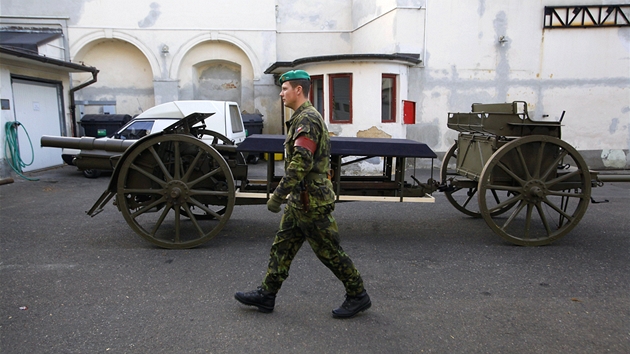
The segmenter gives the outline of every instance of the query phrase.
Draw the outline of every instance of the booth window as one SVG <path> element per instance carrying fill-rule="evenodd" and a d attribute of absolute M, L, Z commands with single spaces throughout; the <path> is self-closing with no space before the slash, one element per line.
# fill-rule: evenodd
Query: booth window
<path fill-rule="evenodd" d="M 324 94 L 323 75 L 318 75 L 316 76 L 311 76 L 311 87 L 309 95 L 309 98 L 313 105 L 322 116 L 325 117 L 324 110 Z"/>
<path fill-rule="evenodd" d="M 330 120 L 331 123 L 352 123 L 352 74 L 330 74 L 329 78 Z"/>
<path fill-rule="evenodd" d="M 381 93 L 381 118 L 383 123 L 396 121 L 396 75 L 390 74 L 382 74 Z"/>

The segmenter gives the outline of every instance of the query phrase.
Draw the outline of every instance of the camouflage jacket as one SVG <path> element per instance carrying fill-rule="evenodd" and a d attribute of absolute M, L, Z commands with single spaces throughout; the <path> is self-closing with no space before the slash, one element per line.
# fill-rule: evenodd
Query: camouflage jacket
<path fill-rule="evenodd" d="M 304 209 L 299 194 L 305 187 L 309 195 L 309 210 L 334 203 L 335 197 L 331 181 L 326 177 L 330 167 L 330 140 L 327 128 L 319 112 L 307 101 L 298 108 L 287 123 L 288 131 L 285 142 L 285 175 L 274 192 L 278 196 L 284 199 L 289 194 L 288 205 L 298 209 Z M 295 146 L 295 140 L 302 134 L 317 144 L 314 154 L 305 147 Z"/>

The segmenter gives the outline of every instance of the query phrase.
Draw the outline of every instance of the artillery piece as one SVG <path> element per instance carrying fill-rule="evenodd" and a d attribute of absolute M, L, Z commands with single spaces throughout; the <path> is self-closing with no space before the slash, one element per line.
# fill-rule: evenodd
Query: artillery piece
<path fill-rule="evenodd" d="M 164 248 L 191 248 L 206 242 L 218 234 L 229 219 L 235 205 L 265 204 L 282 177 L 275 174 L 274 159 L 268 159 L 267 179 L 248 179 L 248 166 L 244 157 L 247 152 L 276 154 L 284 151 L 284 135 L 254 135 L 247 138 L 238 147 L 222 135 L 206 129 L 199 123 L 212 114 L 193 113 L 160 132 L 146 136 L 132 143 L 118 140 L 100 141 L 94 138 L 42 137 L 42 146 L 82 149 L 80 155 L 85 159 L 100 159 L 115 166 L 108 187 L 87 213 L 91 216 L 97 215 L 113 197 L 115 204 L 133 230 L 151 243 Z M 337 201 L 390 201 L 433 202 L 434 198 L 428 194 L 436 190 L 436 183 L 412 185 L 404 182 L 405 158 L 410 157 L 436 158 L 435 153 L 423 143 L 403 139 L 332 138 L 332 164 Z M 341 167 L 365 160 L 371 156 L 382 156 L 384 161 L 382 174 L 377 176 L 342 176 Z M 350 161 L 341 161 L 345 156 L 364 156 Z M 213 136 L 212 142 L 207 144 L 206 134 Z"/>
<path fill-rule="evenodd" d="M 463 213 L 475 217 L 482 217 L 493 231 L 510 242 L 520 245 L 532 246 L 548 244 L 564 236 L 574 228 L 584 215 L 591 200 L 591 188 L 600 185 L 607 178 L 591 171 L 578 151 L 561 139 L 561 124 L 564 113 L 559 122 L 537 121 L 530 119 L 527 109 L 527 102 L 516 101 L 511 103 L 491 104 L 473 104 L 471 113 L 448 113 L 448 127 L 459 132 L 458 139 L 445 155 L 441 167 L 440 175 L 442 183 L 446 184 L 445 194 L 450 203 Z"/>
<path fill-rule="evenodd" d="M 248 173 L 244 157 L 228 139 L 216 132 L 205 130 L 205 126 L 196 124 L 213 114 L 194 113 L 180 120 L 163 131 L 146 136 L 136 141 L 113 140 L 101 141 L 91 138 L 42 137 L 42 146 L 72 148 L 86 150 L 94 154 L 84 154 L 85 158 L 108 158 L 115 168 L 107 189 L 87 213 L 95 217 L 115 195 L 115 203 L 127 222 L 135 232 L 154 244 L 166 248 L 187 248 L 194 247 L 214 237 L 228 220 L 235 204 L 235 180 L 244 179 Z M 212 145 L 201 140 L 204 135 L 213 135 Z M 166 217 L 172 209 L 173 213 L 168 221 Z M 182 222 L 184 217 L 191 222 Z"/>

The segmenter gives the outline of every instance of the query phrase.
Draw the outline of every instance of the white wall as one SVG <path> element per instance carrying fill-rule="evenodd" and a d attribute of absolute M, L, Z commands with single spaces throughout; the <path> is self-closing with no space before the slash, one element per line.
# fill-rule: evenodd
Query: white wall
<path fill-rule="evenodd" d="M 308 65 L 303 68 L 312 75 L 324 75 L 324 89 L 327 93 L 329 89 L 328 75 L 339 73 L 352 73 L 353 124 L 327 124 L 330 132 L 337 136 L 360 136 L 370 132 L 379 133 L 383 136 L 400 137 L 405 135 L 405 129 L 401 117 L 402 108 L 400 102 L 407 99 L 407 94 L 405 90 L 398 90 L 397 110 L 399 114 L 396 122 L 388 123 L 381 123 L 381 79 L 383 73 L 395 74 L 399 75 L 397 87 L 407 87 L 407 69 L 405 65 L 367 62 L 360 63 L 337 63 Z M 327 98 L 324 102 L 325 118 L 328 122 L 328 115 L 331 110 L 329 101 Z"/>
<path fill-rule="evenodd" d="M 604 1 L 600 0 L 353 0 L 291 1 L 287 0 L 197 1 L 94 1 L 62 0 L 55 2 L 36 0 L 2 0 L 0 10 L 3 15 L 34 15 L 61 16 L 67 18 L 71 57 L 75 62 L 87 56 L 89 47 L 104 40 L 114 39 L 131 43 L 146 60 L 140 68 L 152 77 L 156 104 L 186 94 L 186 86 L 193 84 L 188 76 L 191 55 L 211 59 L 235 58 L 244 70 L 241 107 L 249 112 L 261 112 L 265 117 L 265 133 L 279 133 L 281 107 L 273 77 L 263 73 L 272 63 L 322 55 L 370 53 L 420 53 L 424 62 L 420 65 L 402 69 L 400 95 L 417 102 L 417 124 L 411 126 L 387 127 L 394 137 L 406 137 L 425 142 L 438 152 L 446 150 L 458 135 L 446 127 L 447 113 L 454 111 L 469 111 L 472 103 L 527 101 L 534 119 L 558 119 L 565 109 L 563 139 L 583 151 L 625 150 L 625 157 L 630 146 L 630 27 L 543 30 L 544 6 L 580 5 L 601 3 L 630 4 L 629 0 Z M 369 120 L 369 114 L 359 113 L 373 105 L 372 101 L 363 102 L 358 98 L 370 95 L 371 88 L 360 86 L 378 71 L 367 64 L 329 63 L 327 73 L 347 71 L 355 73 L 355 114 Z M 363 118 L 351 127 L 336 128 L 342 134 L 352 136 L 369 124 Z M 216 57 L 215 48 L 226 45 L 232 49 Z M 323 73 L 323 66 L 312 66 L 314 74 Z M 499 42 L 501 35 L 507 40 L 502 46 Z M 169 47 L 168 53 L 161 53 L 165 44 Z"/>
<path fill-rule="evenodd" d="M 384 0 L 361 1 L 355 0 L 352 7 L 353 21 L 352 37 L 353 53 L 420 53 L 423 48 L 426 8 L 424 0 L 412 0 L 406 1 Z"/>
<path fill-rule="evenodd" d="M 543 10 L 545 5 L 567 5 L 592 4 L 598 1 L 517 1 L 513 0 L 468 2 L 466 7 L 461 1 L 449 0 L 434 1 L 428 0 L 427 53 L 424 69 L 412 69 L 410 84 L 410 97 L 418 97 L 419 124 L 408 131 L 408 137 L 429 141 L 435 150 L 445 151 L 457 135 L 446 127 L 447 111 L 469 111 L 472 102 L 510 102 L 516 100 L 526 100 L 533 119 L 541 119 L 547 114 L 549 119 L 557 120 L 566 109 L 562 138 L 580 150 L 615 149 L 628 149 L 630 145 L 630 58 L 629 52 L 630 27 L 543 30 Z M 498 43 L 499 36 L 505 36 L 507 41 L 503 46 Z M 426 130 L 439 137 L 427 136 Z"/>
<path fill-rule="evenodd" d="M 53 68 L 44 68 L 39 65 L 35 65 L 9 60 L 3 60 L 0 63 L 0 97 L 4 99 L 9 99 L 10 105 L 10 110 L 0 110 L 0 125 L 2 128 L 2 133 L 0 133 L 0 178 L 10 177 L 13 172 L 5 159 L 6 141 L 5 123 L 16 121 L 14 96 L 11 81 L 11 76 L 14 75 L 21 77 L 57 82 L 61 83 L 62 87 L 65 108 L 64 113 L 66 117 L 66 124 L 63 128 L 68 132 L 72 131 L 71 120 L 67 99 L 70 85 L 68 73 L 62 70 L 56 70 Z M 40 127 L 35 127 L 24 122 L 20 122 L 25 125 L 19 128 L 19 133 L 21 137 L 24 133 L 24 129 L 29 133 L 34 149 L 39 150 L 39 142 L 40 136 L 36 135 Z M 26 163 L 30 162 L 30 156 L 31 152 L 30 149 L 21 149 L 22 158 Z M 44 123 L 54 125 L 59 123 L 58 114 L 52 112 L 53 121 Z M 38 160 L 35 167 L 41 162 Z M 29 170 L 28 166 L 25 170 Z"/>

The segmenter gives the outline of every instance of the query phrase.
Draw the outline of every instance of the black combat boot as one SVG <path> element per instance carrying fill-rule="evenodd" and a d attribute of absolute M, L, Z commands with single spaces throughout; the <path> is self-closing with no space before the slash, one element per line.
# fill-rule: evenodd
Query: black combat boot
<path fill-rule="evenodd" d="M 235 299 L 241 303 L 247 305 L 254 306 L 258 307 L 258 311 L 265 313 L 269 313 L 273 311 L 275 303 L 276 294 L 263 290 L 262 287 L 258 287 L 257 289 L 246 293 L 240 292 L 235 293 Z"/>
<path fill-rule="evenodd" d="M 346 299 L 343 303 L 339 308 L 333 310 L 332 313 L 334 318 L 348 318 L 352 317 L 360 312 L 367 310 L 371 307 L 371 301 L 369 296 L 365 290 L 356 296 L 352 296 L 346 295 Z"/>

